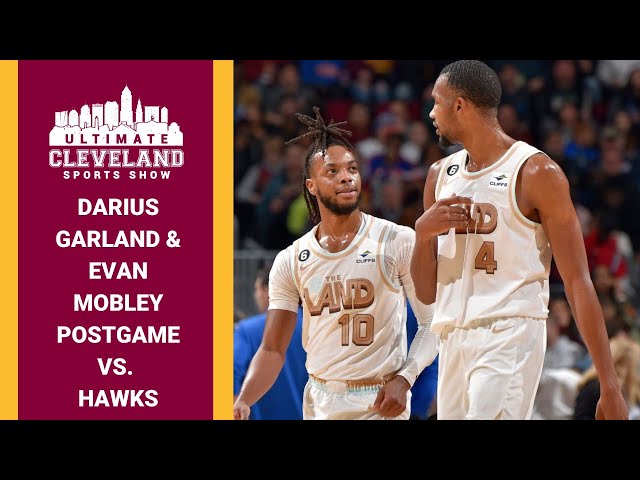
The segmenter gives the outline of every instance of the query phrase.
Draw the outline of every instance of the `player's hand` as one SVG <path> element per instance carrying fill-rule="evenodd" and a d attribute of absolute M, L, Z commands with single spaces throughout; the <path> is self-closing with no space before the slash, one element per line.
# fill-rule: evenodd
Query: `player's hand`
<path fill-rule="evenodd" d="M 236 400 L 233 407 L 233 412 L 234 420 L 248 420 L 250 413 L 250 409 L 249 405 L 244 402 L 240 400 Z"/>
<path fill-rule="evenodd" d="M 435 203 L 419 217 L 415 224 L 416 235 L 426 238 L 430 238 L 446 232 L 450 229 L 459 227 L 466 228 L 469 222 L 472 199 L 468 197 L 456 196 L 455 194 L 450 197 L 440 199 Z"/>
<path fill-rule="evenodd" d="M 609 393 L 602 392 L 596 408 L 596 420 L 629 420 L 629 415 L 628 408 L 620 390 Z"/>
<path fill-rule="evenodd" d="M 369 409 L 376 412 L 385 417 L 395 417 L 403 413 L 406 409 L 407 397 L 407 392 L 410 388 L 409 382 L 402 375 L 396 375 L 393 379 L 386 383 L 379 391 L 376 399 L 373 405 Z"/>

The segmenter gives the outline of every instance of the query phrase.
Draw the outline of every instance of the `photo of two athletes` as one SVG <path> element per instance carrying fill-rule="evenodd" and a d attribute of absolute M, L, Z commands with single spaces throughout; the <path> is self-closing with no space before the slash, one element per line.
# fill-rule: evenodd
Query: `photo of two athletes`
<path fill-rule="evenodd" d="M 566 174 L 550 154 L 506 133 L 497 117 L 502 98 L 502 83 L 495 70 L 482 61 L 463 60 L 448 63 L 437 71 L 421 121 L 434 126 L 436 141 L 424 148 L 412 163 L 411 150 L 391 126 L 393 109 L 377 111 L 379 138 L 359 137 L 358 105 L 375 112 L 375 99 L 353 101 L 336 122 L 313 103 L 337 106 L 335 87 L 317 80 L 315 90 L 304 86 L 305 62 L 262 65 L 260 73 L 237 92 L 236 161 L 236 233 L 245 243 L 236 247 L 236 263 L 249 248 L 262 252 L 267 276 L 255 281 L 256 303 L 262 289 L 263 307 L 249 325 L 238 307 L 234 338 L 234 419 L 255 419 L 263 403 L 282 391 L 292 406 L 271 418 L 334 419 L 531 419 L 547 351 L 551 267 L 553 259 L 590 364 L 600 388 L 593 417 L 600 419 L 627 419 L 633 404 L 615 367 L 602 310 L 592 281 L 583 236 Z M 420 206 L 408 214 L 407 189 L 400 209 L 393 187 L 400 181 L 421 185 Z M 413 408 L 416 380 L 431 368 L 428 407 Z M 408 339 L 408 312 L 415 317 L 415 330 Z M 351 94 L 357 94 L 358 77 L 356 73 Z M 264 81 L 265 72 L 273 75 L 271 83 Z M 366 167 L 361 159 L 370 153 Z"/>

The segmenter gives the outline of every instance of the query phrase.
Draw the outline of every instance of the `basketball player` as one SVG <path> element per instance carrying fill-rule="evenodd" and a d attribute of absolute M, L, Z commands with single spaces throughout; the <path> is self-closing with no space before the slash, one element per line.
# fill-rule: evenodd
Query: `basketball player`
<path fill-rule="evenodd" d="M 568 181 L 560 167 L 540 150 L 506 135 L 496 120 L 502 88 L 495 72 L 482 62 L 465 60 L 451 63 L 441 71 L 432 92 L 435 104 L 430 114 L 442 147 L 461 144 L 463 149 L 433 164 L 428 173 L 424 191 L 424 214 L 415 222 L 416 242 L 411 268 L 418 298 L 428 304 L 436 302 L 432 331 L 441 337 L 437 394 L 437 419 L 529 419 L 541 372 L 546 345 L 546 326 L 551 248 L 580 331 L 591 355 L 602 385 L 597 417 L 601 419 L 627 419 L 628 413 L 614 369 L 602 314 L 589 274 L 582 235 L 569 192 Z M 469 210 L 469 222 L 453 230 L 447 225 L 450 219 L 465 219 Z M 453 197 L 458 205 L 450 205 Z"/>
<path fill-rule="evenodd" d="M 416 236 L 414 230 L 362 213 L 358 206 L 361 182 L 355 150 L 344 137 L 352 133 L 341 128 L 346 122 L 326 124 L 315 107 L 316 119 L 298 114 L 298 118 L 309 127 L 309 132 L 301 137 L 312 136 L 314 140 L 306 156 L 304 171 L 304 193 L 312 221 L 318 225 L 276 256 L 269 278 L 269 308 L 263 341 L 252 362 L 234 407 L 234 419 L 248 419 L 252 405 L 268 391 L 282 367 L 285 353 L 295 326 L 298 300 L 302 298 L 303 320 L 302 342 L 307 354 L 308 381 L 304 392 L 303 419 L 408 419 L 410 415 L 410 388 L 421 371 L 434 360 L 438 350 L 437 338 L 429 329 L 434 307 L 417 302 L 409 266 Z M 408 296 L 419 323 L 419 327 L 407 355 L 406 302 Z"/>

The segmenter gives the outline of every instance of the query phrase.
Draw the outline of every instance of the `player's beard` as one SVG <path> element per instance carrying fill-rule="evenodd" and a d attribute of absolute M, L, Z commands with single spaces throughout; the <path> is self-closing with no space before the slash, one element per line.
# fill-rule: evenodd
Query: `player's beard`
<path fill-rule="evenodd" d="M 337 215 L 347 215 L 353 212 L 358 208 L 361 192 L 359 192 L 354 202 L 350 204 L 339 204 L 329 197 L 325 197 L 318 192 L 317 198 L 328 210 Z"/>

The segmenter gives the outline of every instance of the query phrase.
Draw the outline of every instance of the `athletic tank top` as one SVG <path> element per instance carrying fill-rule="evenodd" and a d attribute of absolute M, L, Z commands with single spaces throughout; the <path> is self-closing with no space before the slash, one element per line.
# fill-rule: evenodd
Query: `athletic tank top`
<path fill-rule="evenodd" d="M 466 172 L 467 151 L 463 149 L 445 158 L 437 180 L 435 195 L 436 200 L 454 195 L 472 197 L 471 220 L 466 228 L 453 229 L 438 237 L 438 255 L 436 308 L 431 330 L 438 334 L 447 325 L 458 327 L 468 327 L 487 318 L 517 316 L 546 319 L 548 312 L 549 286 L 548 282 L 552 253 L 542 225 L 526 218 L 518 209 L 515 193 L 516 181 L 519 170 L 527 159 L 541 151 L 519 140 L 513 144 L 497 162 L 477 172 Z"/>

